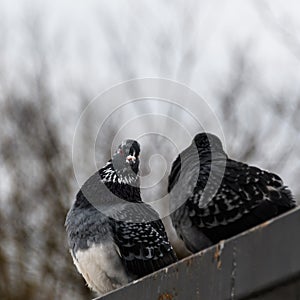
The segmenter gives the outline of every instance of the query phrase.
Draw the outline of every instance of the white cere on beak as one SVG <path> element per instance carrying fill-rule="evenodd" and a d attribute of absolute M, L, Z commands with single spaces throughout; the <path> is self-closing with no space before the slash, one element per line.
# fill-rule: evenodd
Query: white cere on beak
<path fill-rule="evenodd" d="M 132 155 L 128 155 L 126 158 L 126 162 L 129 163 L 132 161 L 134 163 L 136 159 L 136 157 Z"/>

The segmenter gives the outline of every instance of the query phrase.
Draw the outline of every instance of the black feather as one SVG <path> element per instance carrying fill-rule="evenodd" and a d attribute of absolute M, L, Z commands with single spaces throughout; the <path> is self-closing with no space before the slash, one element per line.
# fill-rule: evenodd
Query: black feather
<path fill-rule="evenodd" d="M 125 207 L 114 216 L 117 218 L 111 220 L 114 231 L 115 242 L 119 248 L 122 259 L 129 273 L 133 274 L 139 277 L 146 275 L 164 267 L 176 261 L 177 259 L 172 247 L 168 240 L 163 224 L 156 211 L 153 210 L 150 205 L 143 203 L 138 203 L 135 205 L 129 205 Z"/>
<path fill-rule="evenodd" d="M 193 143 L 178 156 L 173 164 L 169 179 L 168 189 L 170 193 L 172 213 L 171 218 L 174 226 L 183 238 L 190 246 L 191 251 L 200 251 L 206 244 L 202 243 L 200 239 L 204 235 L 213 243 L 228 238 L 263 222 L 295 207 L 295 202 L 289 189 L 283 183 L 279 176 L 246 164 L 229 159 L 222 147 L 222 143 L 216 136 L 206 133 L 201 133 L 194 138 Z M 190 219 L 190 234 L 186 220 L 181 219 L 183 215 Z M 199 241 L 194 237 L 195 226 L 199 233 Z"/>

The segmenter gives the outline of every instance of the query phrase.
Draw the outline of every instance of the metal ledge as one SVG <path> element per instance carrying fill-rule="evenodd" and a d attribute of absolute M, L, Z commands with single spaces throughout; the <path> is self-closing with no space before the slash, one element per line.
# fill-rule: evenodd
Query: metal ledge
<path fill-rule="evenodd" d="M 300 207 L 292 211 L 258 226 L 226 241 L 182 260 L 168 267 L 127 285 L 102 297 L 102 300 L 136 299 L 151 300 L 174 300 L 199 299 L 203 300 L 234 299 L 243 299 L 260 300 L 265 299 L 280 300 L 284 299 L 291 300 L 300 300 Z"/>

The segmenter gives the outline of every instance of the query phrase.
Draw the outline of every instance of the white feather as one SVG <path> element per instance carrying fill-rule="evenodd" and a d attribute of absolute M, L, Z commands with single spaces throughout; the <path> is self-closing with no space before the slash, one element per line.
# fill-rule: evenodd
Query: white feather
<path fill-rule="evenodd" d="M 112 242 L 100 243 L 102 244 L 92 245 L 89 249 L 79 250 L 75 253 L 76 257 L 71 252 L 73 259 L 75 265 L 84 278 L 88 286 L 93 290 L 97 292 L 102 295 L 112 290 L 120 287 L 126 284 L 132 280 L 126 273 L 126 272 L 120 258 L 118 249 L 116 245 Z"/>

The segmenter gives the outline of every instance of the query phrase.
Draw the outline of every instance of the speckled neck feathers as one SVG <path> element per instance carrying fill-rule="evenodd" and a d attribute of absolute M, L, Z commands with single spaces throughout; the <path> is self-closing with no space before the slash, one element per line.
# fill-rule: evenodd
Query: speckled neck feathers
<path fill-rule="evenodd" d="M 113 166 L 111 159 L 104 167 L 99 170 L 99 174 L 102 181 L 111 192 L 116 196 L 124 200 L 131 202 L 141 202 L 140 189 L 140 185 L 139 176 L 133 172 L 129 172 L 126 170 L 115 170 Z"/>

